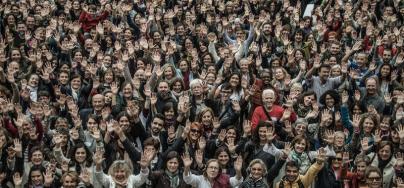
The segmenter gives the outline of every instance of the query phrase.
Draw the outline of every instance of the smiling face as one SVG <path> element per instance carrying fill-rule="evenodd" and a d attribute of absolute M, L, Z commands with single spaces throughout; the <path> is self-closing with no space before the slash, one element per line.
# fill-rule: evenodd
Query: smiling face
<path fill-rule="evenodd" d="M 168 159 L 166 166 L 167 164 L 167 169 L 169 172 L 174 173 L 178 171 L 179 163 L 178 158 L 173 158 L 169 160 Z"/>
<path fill-rule="evenodd" d="M 42 173 L 38 170 L 34 170 L 36 171 L 32 171 L 30 176 L 31 176 L 32 185 L 37 186 L 39 186 L 43 184 L 43 178 Z"/>
<path fill-rule="evenodd" d="M 217 158 L 221 166 L 226 166 L 228 163 L 230 159 L 230 158 L 227 152 L 223 151 L 221 152 L 220 153 Z"/>
<path fill-rule="evenodd" d="M 78 163 L 82 163 L 86 160 L 87 154 L 85 148 L 81 147 L 83 148 L 77 148 L 75 152 L 75 159 Z"/>
<path fill-rule="evenodd" d="M 262 95 L 262 99 L 263 105 L 267 110 L 270 110 L 271 109 L 273 104 L 275 101 L 276 100 L 274 91 L 269 89 L 268 90 L 264 90 Z"/>
<path fill-rule="evenodd" d="M 306 147 L 306 145 L 307 145 L 305 140 L 304 139 L 300 139 L 302 140 L 296 142 L 294 146 L 294 149 L 296 153 L 303 153 L 305 151 Z"/>
<path fill-rule="evenodd" d="M 38 151 L 34 151 L 32 154 L 31 161 L 34 165 L 41 165 L 41 164 L 43 160 L 43 153 L 41 151 L 37 150 Z"/>
<path fill-rule="evenodd" d="M 374 126 L 375 126 L 373 121 L 371 120 L 373 119 L 367 118 L 366 118 L 363 123 L 363 129 L 365 133 L 366 134 L 370 134 L 373 130 Z"/>
<path fill-rule="evenodd" d="M 206 172 L 208 179 L 213 179 L 217 177 L 219 173 L 220 167 L 219 168 L 219 163 L 217 161 L 213 161 L 208 164 L 207 165 Z"/>
<path fill-rule="evenodd" d="M 371 174 L 370 172 L 366 178 L 366 182 L 369 188 L 378 188 L 382 187 L 382 178 L 379 173 L 375 172 L 371 172 Z"/>
<path fill-rule="evenodd" d="M 250 168 L 250 176 L 255 180 L 257 180 L 263 177 L 264 173 L 264 168 L 260 163 L 257 163 L 253 164 Z"/>
<path fill-rule="evenodd" d="M 293 166 L 286 166 L 285 171 L 285 176 L 287 181 L 292 182 L 293 182 L 298 178 L 299 174 L 299 169 L 297 167 Z"/>
<path fill-rule="evenodd" d="M 385 145 L 385 146 L 381 148 L 378 152 L 378 154 L 381 160 L 385 160 L 383 161 L 389 160 L 392 154 L 391 151 L 391 146 L 389 145 Z"/>
<path fill-rule="evenodd" d="M 210 112 L 212 111 L 206 111 L 202 116 L 202 122 L 201 122 L 202 124 L 207 126 L 210 125 L 211 125 L 213 117 L 212 113 Z"/>

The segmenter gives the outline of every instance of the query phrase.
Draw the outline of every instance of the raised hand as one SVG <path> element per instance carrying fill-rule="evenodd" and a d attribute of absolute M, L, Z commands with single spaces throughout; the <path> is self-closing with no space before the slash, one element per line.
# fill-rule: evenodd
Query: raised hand
<path fill-rule="evenodd" d="M 204 159 L 203 154 L 203 150 L 200 149 L 196 151 L 195 155 L 195 159 L 198 165 L 199 166 L 203 166 L 203 157 Z"/>
<path fill-rule="evenodd" d="M 79 177 L 82 182 L 87 185 L 90 184 L 91 184 L 90 173 L 85 167 L 81 172 L 81 173 Z"/>
<path fill-rule="evenodd" d="M 21 186 L 22 184 L 22 178 L 18 172 L 17 172 L 15 173 L 14 173 L 13 177 L 13 181 L 15 186 Z"/>
<path fill-rule="evenodd" d="M 361 143 L 362 151 L 366 152 L 367 151 L 370 149 L 368 137 L 364 137 L 361 141 Z"/>
<path fill-rule="evenodd" d="M 325 135 L 324 141 L 327 142 L 328 145 L 332 145 L 334 142 L 334 131 L 332 130 L 326 130 L 325 133 L 324 137 Z"/>
<path fill-rule="evenodd" d="M 242 155 L 239 155 L 234 163 L 234 166 L 235 170 L 240 172 L 242 168 L 243 160 L 241 156 Z"/>
<path fill-rule="evenodd" d="M 354 116 L 353 114 L 353 119 L 352 124 L 354 128 L 359 129 L 359 127 L 361 119 L 360 115 L 356 114 Z"/>
<path fill-rule="evenodd" d="M 203 151 L 205 149 L 206 145 L 206 139 L 202 136 L 201 136 L 198 141 L 198 143 L 199 149 Z"/>
<path fill-rule="evenodd" d="M 193 160 L 188 154 L 186 154 L 182 156 L 183 164 L 185 168 L 189 168 L 192 164 Z"/>
<path fill-rule="evenodd" d="M 378 128 L 375 132 L 374 136 L 373 134 L 375 144 L 379 143 L 382 139 L 381 136 L 381 132 Z"/>
<path fill-rule="evenodd" d="M 320 163 L 321 164 L 325 162 L 326 158 L 326 152 L 324 148 L 319 148 L 318 153 L 316 159 L 317 163 Z"/>
<path fill-rule="evenodd" d="M 226 137 L 226 129 L 222 129 L 218 136 L 219 141 L 224 142 L 224 141 Z"/>
<path fill-rule="evenodd" d="M 267 142 L 269 143 L 273 143 L 271 142 L 275 139 L 276 135 L 274 134 L 274 130 L 275 131 L 273 127 L 268 127 L 267 130 L 266 134 Z"/>
<path fill-rule="evenodd" d="M 93 158 L 94 163 L 98 166 L 101 166 L 104 160 L 105 160 L 104 156 L 104 152 L 102 148 L 98 147 L 97 146 L 96 151 Z"/>
<path fill-rule="evenodd" d="M 54 180 L 54 176 L 53 171 L 49 168 L 47 168 L 45 173 L 43 173 L 44 179 L 44 185 L 48 187 L 49 186 L 51 186 Z"/>

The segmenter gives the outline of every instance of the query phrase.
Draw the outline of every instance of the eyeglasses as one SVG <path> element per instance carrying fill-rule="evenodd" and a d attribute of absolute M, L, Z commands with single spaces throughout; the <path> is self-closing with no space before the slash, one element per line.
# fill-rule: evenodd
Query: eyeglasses
<path fill-rule="evenodd" d="M 334 160 L 338 161 L 342 161 L 344 159 L 340 158 L 334 158 Z"/>
<path fill-rule="evenodd" d="M 376 181 L 377 182 L 381 181 L 381 177 L 367 177 L 367 181 L 368 180 L 372 182 Z"/>
<path fill-rule="evenodd" d="M 206 168 L 214 170 L 219 170 L 219 167 L 213 166 L 209 166 Z"/>
<path fill-rule="evenodd" d="M 191 129 L 190 131 L 194 133 L 200 133 L 200 130 L 196 129 Z"/>

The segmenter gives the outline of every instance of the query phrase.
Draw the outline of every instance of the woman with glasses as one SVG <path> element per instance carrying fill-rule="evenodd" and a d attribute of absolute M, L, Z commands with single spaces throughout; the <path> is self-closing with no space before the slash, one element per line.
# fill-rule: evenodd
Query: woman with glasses
<path fill-rule="evenodd" d="M 237 187 L 242 183 L 243 179 L 241 172 L 242 165 L 243 161 L 240 155 L 234 163 L 234 167 L 236 171 L 236 175 L 230 178 L 228 175 L 221 173 L 221 169 L 219 163 L 217 159 L 212 159 L 206 162 L 206 167 L 203 171 L 203 175 L 196 175 L 191 173 L 190 167 L 193 162 L 193 159 L 189 155 L 185 155 L 182 157 L 184 166 L 184 171 L 183 175 L 185 183 L 189 184 L 196 188 L 209 188 L 207 187 L 216 188 L 222 188 Z"/>
<path fill-rule="evenodd" d="M 391 185 L 393 177 L 395 173 L 394 168 L 394 166 L 397 160 L 396 159 L 393 154 L 393 146 L 391 142 L 389 141 L 382 141 L 377 145 L 376 152 L 376 153 L 373 152 L 367 155 L 371 158 L 371 162 L 370 165 L 376 167 L 381 171 L 383 175 L 382 180 L 383 178 L 383 188 L 389 188 Z M 365 153 L 367 149 L 363 147 L 362 149 Z"/>
<path fill-rule="evenodd" d="M 373 166 L 369 166 L 366 170 L 365 175 L 366 180 L 367 188 L 380 188 L 385 186 L 382 186 L 383 178 L 383 176 L 379 168 Z"/>

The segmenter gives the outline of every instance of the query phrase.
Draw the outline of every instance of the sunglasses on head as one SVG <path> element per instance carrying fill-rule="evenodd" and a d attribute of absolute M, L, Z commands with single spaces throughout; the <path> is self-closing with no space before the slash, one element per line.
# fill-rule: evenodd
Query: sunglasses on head
<path fill-rule="evenodd" d="M 196 129 L 192 129 L 189 131 L 196 133 L 200 133 L 200 130 Z"/>

